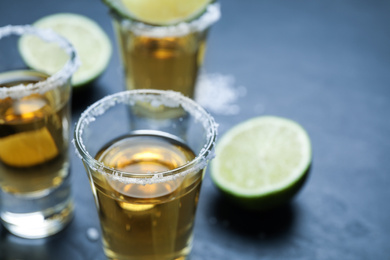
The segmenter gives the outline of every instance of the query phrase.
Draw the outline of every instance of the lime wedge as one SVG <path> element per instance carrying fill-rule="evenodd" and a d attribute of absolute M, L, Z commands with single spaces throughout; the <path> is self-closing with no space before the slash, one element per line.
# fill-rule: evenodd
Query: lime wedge
<path fill-rule="evenodd" d="M 0 160 L 8 165 L 18 167 L 28 167 L 32 166 L 48 161 L 58 155 L 59 151 L 48 129 L 45 127 L 40 129 L 19 133 L 2 138 L 0 138 Z"/>
<path fill-rule="evenodd" d="M 220 190 L 239 205 L 252 209 L 264 210 L 276 207 L 289 201 L 292 197 L 301 187 L 308 173 L 311 163 L 311 145 L 309 137 L 305 130 L 297 123 L 288 119 L 271 116 L 264 116 L 251 119 L 237 125 L 225 133 L 216 146 L 216 157 L 211 163 L 211 176 L 213 181 Z"/>
<path fill-rule="evenodd" d="M 160 25 L 167 25 L 176 24 L 185 21 L 191 20 L 201 14 L 212 0 L 103 0 L 107 5 L 121 14 L 126 16 L 146 23 Z"/>
<path fill-rule="evenodd" d="M 105 32 L 101 28 L 98 24 L 89 18 L 81 15 L 69 13 L 59 13 L 43 17 L 35 22 L 34 26 L 40 28 L 47 28 L 51 29 L 65 38 L 73 44 L 82 63 L 80 67 L 72 77 L 72 86 L 78 86 L 83 85 L 95 79 L 104 71 L 108 64 L 110 59 L 112 50 L 111 43 Z M 33 69 L 44 72 L 51 75 L 60 70 L 67 60 L 69 56 L 64 52 L 59 52 L 59 47 L 52 43 L 45 42 L 36 37 L 30 36 L 23 36 L 19 43 L 19 51 L 27 65 Z"/>

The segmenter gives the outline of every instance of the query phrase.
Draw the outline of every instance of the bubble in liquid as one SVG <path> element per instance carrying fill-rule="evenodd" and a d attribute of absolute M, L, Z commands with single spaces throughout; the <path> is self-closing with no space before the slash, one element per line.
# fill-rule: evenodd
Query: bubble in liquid
<path fill-rule="evenodd" d="M 126 228 L 127 231 L 130 231 L 131 229 L 131 225 L 130 224 L 126 224 L 125 228 Z"/>

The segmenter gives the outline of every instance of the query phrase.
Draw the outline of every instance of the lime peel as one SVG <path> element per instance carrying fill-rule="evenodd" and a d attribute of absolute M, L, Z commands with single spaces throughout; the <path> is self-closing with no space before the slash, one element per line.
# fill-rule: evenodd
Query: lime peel
<path fill-rule="evenodd" d="M 311 161 L 311 146 L 309 137 L 305 130 L 297 123 L 288 119 L 272 116 L 263 116 L 248 120 L 237 125 L 224 134 L 216 147 L 216 158 L 211 163 L 211 177 L 218 188 L 230 198 L 242 205 L 250 208 L 259 209 L 269 208 L 282 204 L 290 199 L 302 186 L 310 169 Z"/>
<path fill-rule="evenodd" d="M 43 17 L 32 25 L 37 28 L 50 29 L 57 33 L 68 40 L 74 46 L 81 61 L 81 66 L 75 73 L 72 78 L 72 86 L 79 86 L 88 83 L 98 77 L 104 70 L 107 66 L 111 57 L 112 49 L 110 40 L 106 34 L 97 23 L 89 18 L 82 15 L 71 13 L 58 13 Z M 19 46 L 19 51 L 22 57 L 30 68 L 50 74 L 55 73 L 63 64 L 67 58 L 55 46 L 30 36 L 25 36 L 20 39 Z"/>

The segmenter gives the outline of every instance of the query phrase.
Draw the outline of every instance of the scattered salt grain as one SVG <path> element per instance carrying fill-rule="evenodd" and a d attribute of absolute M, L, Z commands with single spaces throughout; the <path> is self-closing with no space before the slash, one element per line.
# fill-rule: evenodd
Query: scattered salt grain
<path fill-rule="evenodd" d="M 242 86 L 236 86 L 234 76 L 230 75 L 225 75 L 217 73 L 211 74 L 204 74 L 200 75 L 196 88 L 195 98 L 198 103 L 213 113 L 223 115 L 235 115 L 240 112 L 240 108 L 238 104 L 236 104 L 237 99 L 242 97 L 246 95 L 246 88 Z"/>

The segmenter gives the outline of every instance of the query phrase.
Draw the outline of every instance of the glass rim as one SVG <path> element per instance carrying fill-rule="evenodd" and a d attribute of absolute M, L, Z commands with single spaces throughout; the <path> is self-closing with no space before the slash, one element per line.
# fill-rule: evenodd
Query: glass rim
<path fill-rule="evenodd" d="M 128 90 L 109 95 L 99 100 L 90 106 L 82 113 L 75 126 L 73 143 L 78 157 L 92 169 L 104 175 L 108 176 L 112 179 L 127 184 L 131 183 L 136 184 L 152 184 L 170 181 L 174 180 L 179 177 L 184 176 L 191 172 L 197 172 L 205 168 L 208 162 L 215 156 L 214 151 L 217 135 L 217 130 L 218 126 L 211 114 L 193 100 L 177 92 L 169 90 L 168 91 L 149 89 L 140 89 L 136 90 Z M 144 98 L 150 96 L 157 96 L 157 95 L 165 97 L 170 101 L 175 101 L 178 106 L 181 105 L 183 109 L 192 114 L 197 120 L 201 120 L 204 128 L 207 133 L 207 140 L 200 151 L 194 159 L 179 167 L 171 170 L 151 173 L 134 173 L 118 170 L 114 168 L 106 166 L 94 158 L 87 150 L 82 140 L 82 135 L 85 128 L 99 116 L 103 114 L 110 108 L 120 104 L 129 104 L 138 100 L 134 97 Z"/>
<path fill-rule="evenodd" d="M 6 26 L 0 27 L 0 40 L 5 37 L 13 35 L 20 36 L 20 37 L 27 34 L 37 36 L 47 42 L 57 43 L 59 47 L 65 51 L 69 57 L 69 58 L 62 68 L 58 71 L 44 80 L 36 83 L 21 84 L 6 88 L 0 87 L 0 99 L 9 97 L 14 98 L 20 98 L 31 94 L 38 93 L 42 94 L 49 90 L 65 84 L 66 80 L 70 79 L 81 63 L 74 47 L 70 42 L 50 29 L 42 29 L 34 27 L 31 25 L 8 25 Z"/>
<path fill-rule="evenodd" d="M 202 31 L 209 27 L 220 19 L 221 16 L 220 5 L 218 2 L 212 2 L 207 5 L 204 12 L 192 19 L 193 20 L 179 22 L 175 24 L 169 25 L 158 25 L 146 23 L 139 20 L 123 12 L 119 6 L 110 6 L 111 13 L 115 19 L 119 20 L 120 24 L 124 27 L 138 35 L 142 35 L 146 36 L 159 38 L 166 37 L 177 37 L 185 35 L 191 33 L 191 32 Z"/>

